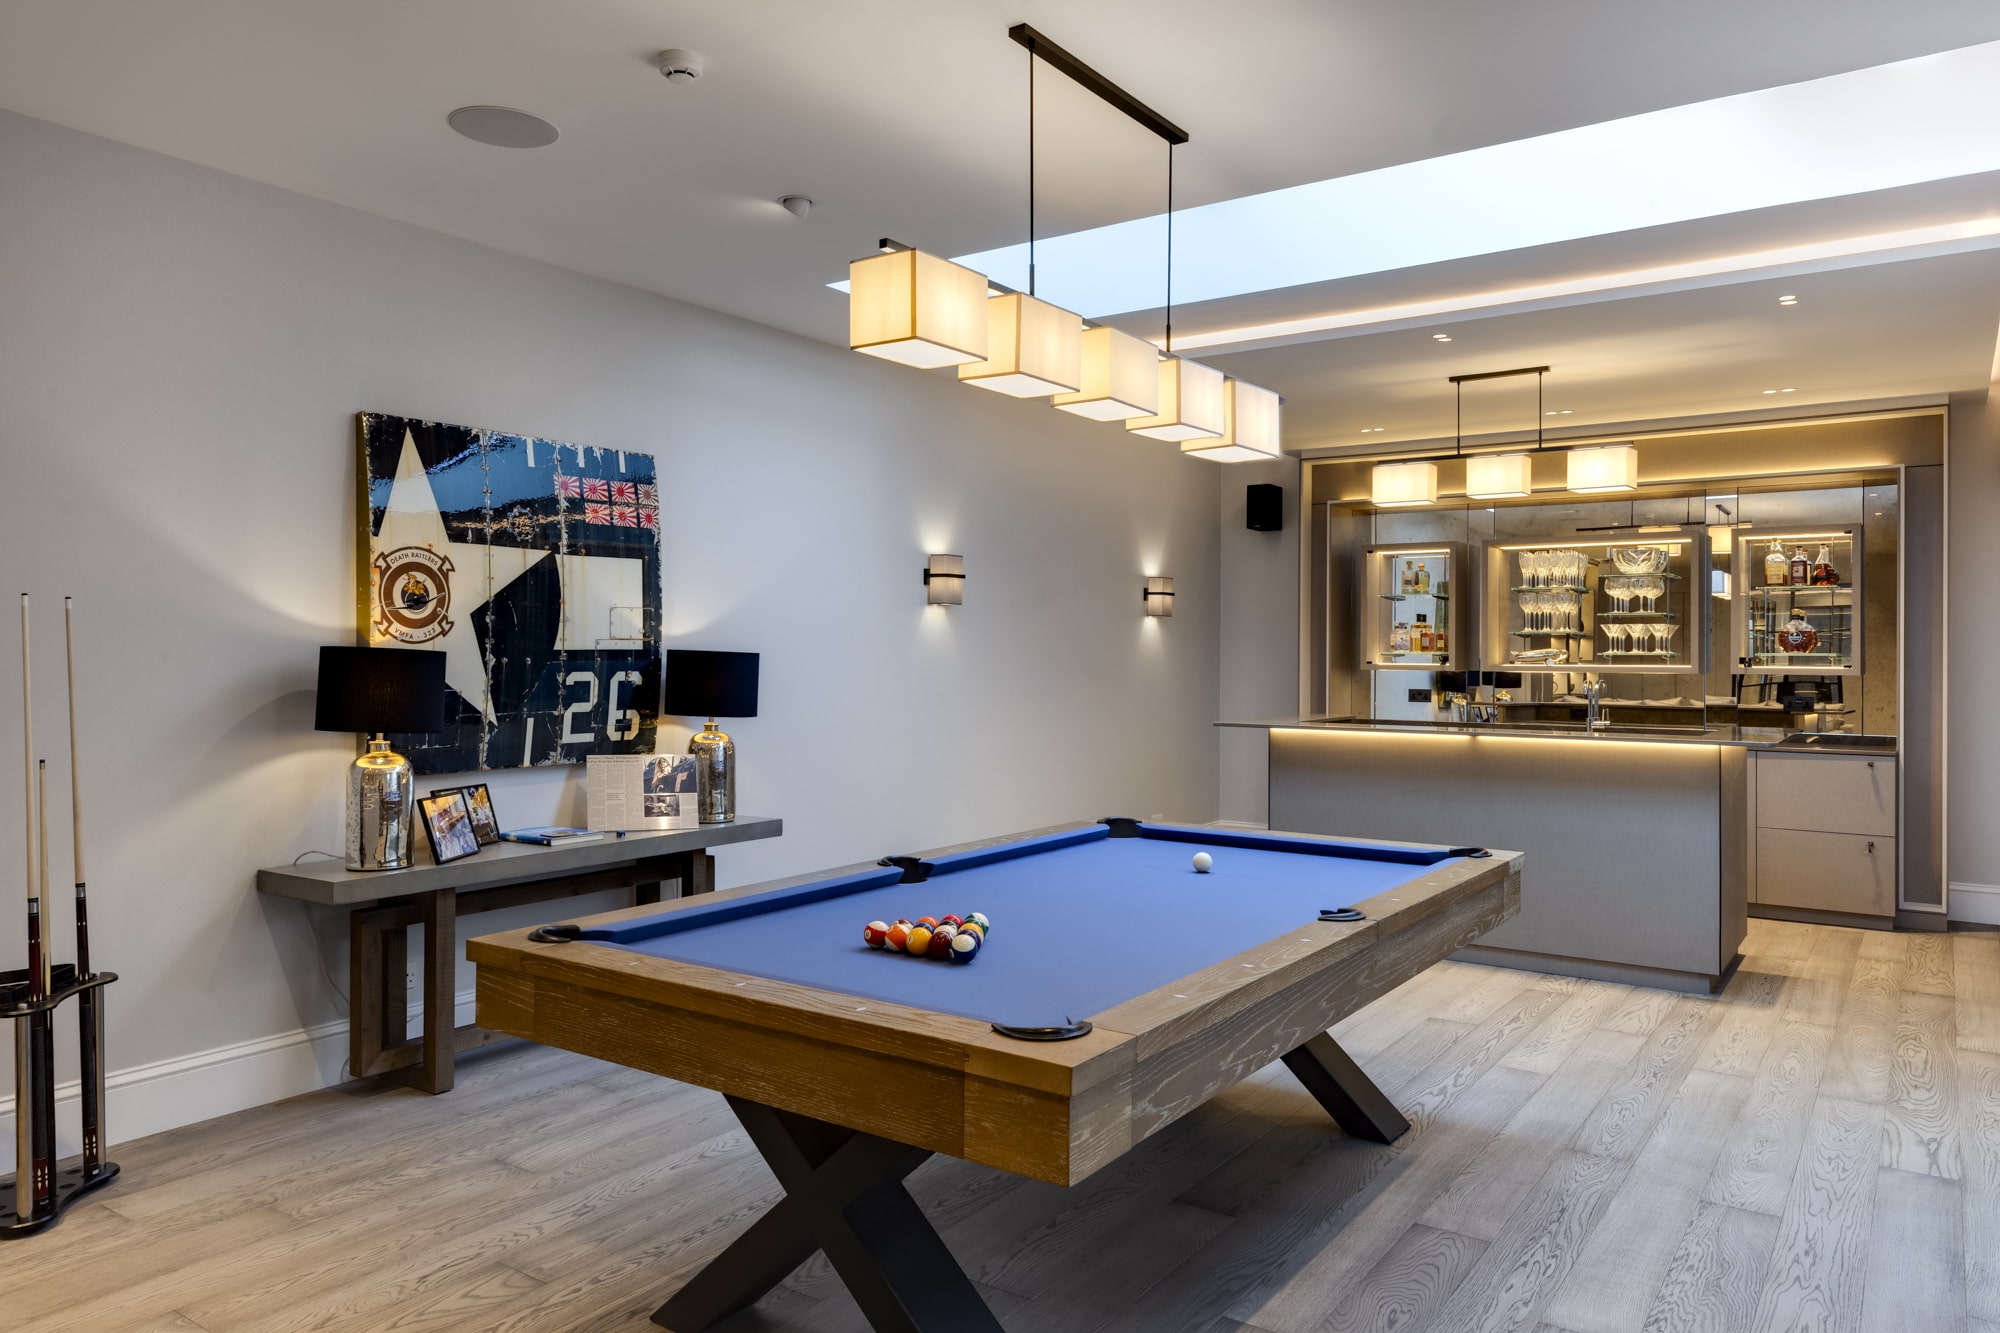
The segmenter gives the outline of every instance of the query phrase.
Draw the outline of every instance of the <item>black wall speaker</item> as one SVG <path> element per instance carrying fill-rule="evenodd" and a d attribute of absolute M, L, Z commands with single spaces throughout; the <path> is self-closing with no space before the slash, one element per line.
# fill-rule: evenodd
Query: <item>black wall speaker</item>
<path fill-rule="evenodd" d="M 1246 487 L 1246 526 L 1249 530 L 1263 532 L 1277 532 L 1282 530 L 1283 488 L 1274 484 L 1251 484 Z"/>

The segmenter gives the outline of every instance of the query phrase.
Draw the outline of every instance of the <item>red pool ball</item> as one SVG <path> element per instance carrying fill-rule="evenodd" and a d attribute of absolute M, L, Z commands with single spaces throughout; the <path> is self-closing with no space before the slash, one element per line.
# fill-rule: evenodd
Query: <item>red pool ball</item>
<path fill-rule="evenodd" d="M 880 949 L 886 946 L 890 927 L 885 923 L 878 920 L 869 922 L 864 928 L 863 937 L 866 944 L 872 948 Z"/>
<path fill-rule="evenodd" d="M 948 958 L 951 952 L 952 942 L 956 932 L 954 927 L 948 924 L 941 924 L 937 930 L 932 933 L 927 949 L 928 956 L 933 959 L 944 960 Z"/>

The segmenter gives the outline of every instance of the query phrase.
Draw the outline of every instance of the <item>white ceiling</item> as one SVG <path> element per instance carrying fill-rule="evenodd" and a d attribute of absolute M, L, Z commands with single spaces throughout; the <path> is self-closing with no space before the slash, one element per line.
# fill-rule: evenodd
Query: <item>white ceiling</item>
<path fill-rule="evenodd" d="M 1981 0 L 1882 5 L 1873 0 L 1683 0 L 1671 6 L 1526 0 L 1504 6 L 1452 0 L 1244 0 L 1226 7 L 1189 0 L 740 0 L 727 4 L 639 0 L 291 0 L 0 0 L 0 106 L 830 341 L 844 335 L 845 301 L 823 285 L 884 234 L 954 255 L 1019 241 L 1025 228 L 1027 55 L 1004 36 L 1012 22 L 1032 22 L 1193 134 L 1176 158 L 1176 203 L 1204 203 L 1999 39 L 2000 6 Z M 1698 398 L 1756 331 L 1719 329 L 1735 297 L 1694 292 L 1559 310 L 1462 318 L 1452 326 L 1461 351 L 1474 327 L 1503 363 L 1541 357 L 1603 366 L 1605 412 L 1627 417 Z M 1779 209 L 1294 291 L 1285 311 L 1508 285 L 1522 271 L 1560 275 L 1650 264 L 1658 255 L 2000 209 L 2000 185 L 1974 178 L 1795 209 Z M 1987 268 L 1957 287 L 1962 271 L 1924 261 L 1885 267 L 1877 295 L 1904 300 L 1923 337 L 1890 336 L 1876 321 L 1833 317 L 1844 296 L 1791 311 L 1826 328 L 1798 354 L 1899 369 L 1823 378 L 1961 388 L 1979 338 L 1991 365 L 1994 311 L 1976 338 L 1977 302 L 1993 295 Z M 1158 211 L 1163 151 L 1157 141 L 1047 75 L 1039 85 L 1043 231 L 1090 226 Z M 1367 335 L 1238 356 L 1294 401 L 1293 427 L 1316 436 L 1343 428 L 1319 398 L 1393 406 L 1417 375 Z M 564 137 L 549 149 L 519 152 L 473 144 L 448 131 L 444 114 L 471 102 L 519 106 L 555 121 Z M 709 70 L 693 87 L 668 86 L 650 59 L 668 45 L 704 51 Z M 1637 363 L 1621 396 L 1609 347 L 1688 368 L 1671 392 Z M 801 224 L 774 203 L 788 192 L 812 196 L 820 206 Z M 1189 311 L 1187 328 L 1242 322 L 1240 310 Z M 1654 317 L 1680 330 L 1645 336 Z"/>
<path fill-rule="evenodd" d="M 1542 419 L 1551 436 L 1582 433 L 1609 424 L 1919 398 L 1986 383 L 2000 321 L 2000 250 L 1971 253 L 1507 315 L 1446 326 L 1452 342 L 1434 342 L 1435 328 L 1421 327 L 1202 358 L 1250 382 L 1285 385 L 1287 447 L 1310 452 L 1454 437 L 1456 398 L 1448 376 L 1547 364 L 1543 410 L 1569 413 Z M 1464 389 L 1465 438 L 1501 431 L 1532 433 L 1536 424 L 1535 377 L 1469 383 Z M 1780 306 L 1783 293 L 1800 297 L 1796 306 Z"/>

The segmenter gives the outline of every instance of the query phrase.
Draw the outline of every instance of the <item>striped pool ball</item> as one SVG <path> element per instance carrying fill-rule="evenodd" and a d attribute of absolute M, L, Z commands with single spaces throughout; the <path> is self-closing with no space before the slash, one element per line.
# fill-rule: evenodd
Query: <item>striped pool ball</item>
<path fill-rule="evenodd" d="M 984 913 L 977 912 L 971 912 L 964 919 L 965 924 L 977 926 L 982 934 L 990 932 L 990 922 Z"/>
<path fill-rule="evenodd" d="M 955 927 L 962 925 L 964 921 L 962 917 L 956 914 L 947 914 L 940 919 L 941 924 L 946 924 Z"/>
<path fill-rule="evenodd" d="M 919 922 L 908 932 L 905 947 L 909 954 L 919 957 L 925 956 L 934 933 L 931 928 Z"/>
<path fill-rule="evenodd" d="M 956 964 L 969 963 L 981 949 L 983 937 L 977 930 L 965 930 L 954 934 L 951 944 L 950 961 Z"/>
<path fill-rule="evenodd" d="M 888 927 L 885 937 L 885 946 L 890 950 L 901 951 L 906 948 L 911 928 L 910 924 L 900 920 Z"/>
<path fill-rule="evenodd" d="M 877 920 L 868 923 L 864 928 L 863 937 L 866 944 L 872 948 L 881 949 L 886 946 L 890 927 L 884 922 Z"/>
<path fill-rule="evenodd" d="M 942 960 L 948 958 L 956 932 L 955 928 L 948 924 L 941 924 L 931 937 L 927 950 L 928 956 L 933 959 Z"/>

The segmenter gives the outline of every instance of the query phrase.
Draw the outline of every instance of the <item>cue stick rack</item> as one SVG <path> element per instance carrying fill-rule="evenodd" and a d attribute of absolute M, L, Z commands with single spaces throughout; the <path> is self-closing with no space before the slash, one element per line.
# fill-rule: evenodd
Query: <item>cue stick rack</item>
<path fill-rule="evenodd" d="M 116 973 L 93 970 L 90 963 L 75 702 L 73 614 L 70 599 L 65 599 L 66 663 L 68 682 L 72 832 L 75 873 L 76 962 L 53 964 L 41 910 L 48 896 L 47 764 L 34 755 L 28 594 L 21 595 L 24 778 L 26 811 L 24 853 L 27 881 L 27 967 L 0 973 L 0 1019 L 13 1020 L 15 1060 L 16 1170 L 12 1178 L 0 1178 L 0 1240 L 23 1238 L 52 1228 L 71 1204 L 117 1177 L 119 1166 L 103 1159 L 105 1086 L 103 998 Z M 56 1158 L 56 1067 L 53 1036 L 57 1011 L 72 998 L 78 1003 L 82 1151 L 65 1162 Z"/>

